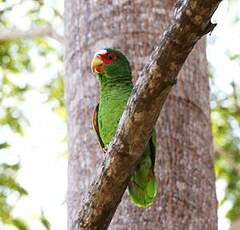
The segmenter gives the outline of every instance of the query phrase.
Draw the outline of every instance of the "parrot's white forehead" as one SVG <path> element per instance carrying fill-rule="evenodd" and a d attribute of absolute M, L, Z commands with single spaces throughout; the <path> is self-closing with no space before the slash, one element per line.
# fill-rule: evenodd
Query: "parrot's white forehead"
<path fill-rule="evenodd" d="M 106 54 L 107 52 L 108 51 L 104 49 L 100 49 L 102 50 L 97 51 L 94 56 Z"/>

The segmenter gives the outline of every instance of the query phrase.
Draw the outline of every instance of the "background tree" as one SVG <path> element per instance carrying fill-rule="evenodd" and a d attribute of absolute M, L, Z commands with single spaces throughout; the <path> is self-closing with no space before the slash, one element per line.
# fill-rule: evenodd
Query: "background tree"
<path fill-rule="evenodd" d="M 156 171 L 159 182 L 159 195 L 154 205 L 144 210 L 132 207 L 127 199 L 123 200 L 111 224 L 112 229 L 123 229 L 131 226 L 131 229 L 150 229 L 161 228 L 165 229 L 190 228 L 200 229 L 207 226 L 211 229 L 216 229 L 216 213 L 215 180 L 213 173 L 213 161 L 209 109 L 208 82 L 204 39 L 197 46 L 188 59 L 181 72 L 178 83 L 168 99 L 157 125 L 158 135 L 158 150 L 161 154 L 157 154 Z M 168 24 L 174 2 L 170 1 L 153 1 L 149 2 L 141 1 L 132 2 L 126 1 L 111 2 L 105 1 L 100 3 L 77 1 L 65 1 L 65 22 L 66 43 L 66 92 L 67 98 L 70 157 L 69 162 L 69 188 L 68 192 L 69 224 L 70 229 L 77 216 L 82 197 L 88 187 L 90 180 L 96 169 L 95 165 L 101 154 L 91 131 L 91 114 L 96 103 L 96 82 L 94 78 L 89 76 L 89 63 L 95 50 L 107 46 L 118 47 L 126 53 L 133 67 L 133 75 L 136 76 L 158 38 L 159 34 Z"/>

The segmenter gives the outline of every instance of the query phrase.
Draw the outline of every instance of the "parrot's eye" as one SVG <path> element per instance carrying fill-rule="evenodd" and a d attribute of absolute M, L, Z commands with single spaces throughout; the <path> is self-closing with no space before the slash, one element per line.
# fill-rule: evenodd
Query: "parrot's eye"
<path fill-rule="evenodd" d="M 101 58 L 105 65 L 106 64 L 112 64 L 117 58 L 115 54 L 111 52 L 108 52 L 108 53 L 101 55 Z"/>

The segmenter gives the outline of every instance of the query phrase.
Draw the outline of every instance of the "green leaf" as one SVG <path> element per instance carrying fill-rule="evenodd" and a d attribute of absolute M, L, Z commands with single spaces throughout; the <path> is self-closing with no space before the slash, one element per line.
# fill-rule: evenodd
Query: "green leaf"
<path fill-rule="evenodd" d="M 10 146 L 9 145 L 7 142 L 2 142 L 4 143 L 0 143 L 0 149 L 6 148 Z"/>
<path fill-rule="evenodd" d="M 51 226 L 50 223 L 45 216 L 44 211 L 43 213 L 43 209 L 41 212 L 40 221 L 42 224 L 46 229 L 47 230 L 51 230 Z"/>

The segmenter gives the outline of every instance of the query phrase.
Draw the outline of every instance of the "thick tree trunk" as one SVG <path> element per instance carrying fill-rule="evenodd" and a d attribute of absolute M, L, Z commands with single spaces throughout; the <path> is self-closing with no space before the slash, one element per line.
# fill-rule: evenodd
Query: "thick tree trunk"
<path fill-rule="evenodd" d="M 207 65 L 205 54 L 205 41 L 201 40 L 197 45 L 186 62 L 180 74 L 178 83 L 168 98 L 157 124 L 158 138 L 158 151 L 156 163 L 155 171 L 158 176 L 159 186 L 158 196 L 154 205 L 147 209 L 141 209 L 133 207 L 125 195 L 110 225 L 110 229 L 217 229 L 215 185 L 213 170 L 212 142 L 210 125 Z M 155 0 L 149 1 L 140 0 L 130 1 L 97 1 L 67 0 L 65 4 L 65 11 L 66 55 L 65 59 L 66 69 L 65 78 L 68 115 L 69 147 L 70 154 L 69 161 L 68 215 L 69 230 L 76 219 L 81 202 L 96 171 L 96 166 L 103 158 L 95 137 L 91 124 L 91 114 L 97 102 L 97 83 L 90 71 L 90 62 L 94 52 L 100 48 L 109 47 L 117 47 L 127 54 L 133 68 L 133 76 L 137 75 L 162 31 L 169 22 L 172 7 L 175 1 L 165 0 L 159 1 Z"/>

